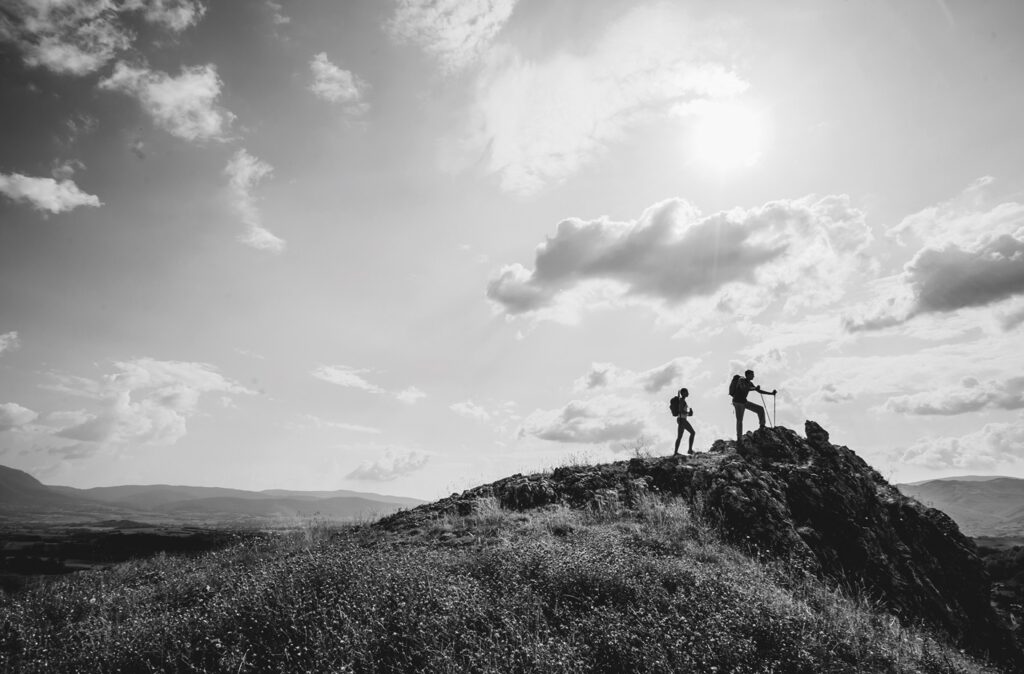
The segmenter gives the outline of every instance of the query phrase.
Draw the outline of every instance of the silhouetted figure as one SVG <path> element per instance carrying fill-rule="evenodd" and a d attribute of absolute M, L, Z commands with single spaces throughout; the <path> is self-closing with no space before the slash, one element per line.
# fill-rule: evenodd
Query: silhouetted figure
<path fill-rule="evenodd" d="M 692 454 L 695 432 L 692 426 L 688 420 L 688 417 L 693 415 L 693 411 L 687 404 L 686 399 L 688 396 L 688 389 L 684 388 L 679 390 L 677 397 L 672 399 L 670 406 L 674 415 L 676 416 L 678 428 L 675 444 L 674 456 L 679 454 L 679 447 L 684 431 L 690 432 L 688 454 Z"/>
<path fill-rule="evenodd" d="M 737 443 L 742 442 L 743 429 L 743 417 L 746 410 L 754 411 L 758 417 L 760 429 L 765 427 L 765 412 L 762 406 L 747 401 L 747 396 L 752 390 L 764 394 L 776 396 L 777 390 L 765 391 L 753 383 L 754 374 L 753 370 L 746 370 L 744 378 L 734 374 L 729 390 L 736 416 Z"/>

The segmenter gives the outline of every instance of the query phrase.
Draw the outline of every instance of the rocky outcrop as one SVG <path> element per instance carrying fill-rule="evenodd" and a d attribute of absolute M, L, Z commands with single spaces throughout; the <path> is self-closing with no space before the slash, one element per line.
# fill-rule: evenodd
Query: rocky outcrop
<path fill-rule="evenodd" d="M 826 430 L 808 420 L 803 438 L 788 428 L 762 429 L 745 435 L 741 444 L 718 440 L 708 452 L 687 457 L 643 458 L 597 466 L 565 466 L 544 475 L 517 475 L 383 519 L 378 526 L 393 529 L 413 528 L 442 513 L 469 514 L 481 497 L 494 497 L 505 509 L 524 510 L 559 503 L 575 507 L 595 507 L 611 498 L 629 506 L 643 493 L 670 494 L 684 498 L 705 519 L 716 524 L 725 536 L 752 553 L 782 558 L 879 601 L 904 623 L 924 623 L 948 634 L 961 646 L 1004 662 L 1021 662 L 1010 632 L 990 606 L 990 582 L 972 541 L 963 535 L 948 516 L 903 495 L 850 449 L 832 444 Z"/>

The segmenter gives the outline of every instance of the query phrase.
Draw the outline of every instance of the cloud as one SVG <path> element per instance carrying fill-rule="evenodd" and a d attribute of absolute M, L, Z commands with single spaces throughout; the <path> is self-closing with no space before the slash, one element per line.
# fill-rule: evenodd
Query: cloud
<path fill-rule="evenodd" d="M 883 406 L 886 410 L 901 414 L 924 415 L 955 415 L 987 409 L 998 409 L 1007 410 L 1024 409 L 1024 377 L 1014 377 L 1003 380 L 990 380 L 983 383 L 972 377 L 963 379 L 959 386 L 936 389 L 908 395 L 890 397 Z"/>
<path fill-rule="evenodd" d="M 550 410 L 538 410 L 525 417 L 520 432 L 520 436 L 528 435 L 555 442 L 594 444 L 631 440 L 643 435 L 652 435 L 648 406 L 631 398 L 606 395 L 586 400 L 573 400 L 560 409 Z"/>
<path fill-rule="evenodd" d="M 449 406 L 452 411 L 461 416 L 468 418 L 486 422 L 491 419 L 491 415 L 487 410 L 470 400 L 456 403 Z"/>
<path fill-rule="evenodd" d="M 158 360 L 150 358 L 141 358 L 114 364 L 115 372 L 95 380 L 84 378 L 65 378 L 62 383 L 69 391 L 98 401 L 101 409 L 96 413 L 83 413 L 76 411 L 64 414 L 75 422 L 55 433 L 56 437 L 87 443 L 97 449 L 102 446 L 172 445 L 187 433 L 187 420 L 197 413 L 201 396 L 210 393 L 233 394 L 249 394 L 253 392 L 221 375 L 213 366 L 204 363 Z"/>
<path fill-rule="evenodd" d="M 414 386 L 410 386 L 405 389 L 394 394 L 399 401 L 411 405 L 426 397 L 426 393 Z"/>
<path fill-rule="evenodd" d="M 236 117 L 218 104 L 222 84 L 214 65 L 184 67 L 179 76 L 173 77 L 166 73 L 145 68 L 138 68 L 119 61 L 110 76 L 100 81 L 99 88 L 107 90 L 118 91 L 135 97 L 157 125 L 175 136 L 191 141 L 226 140 L 226 133 Z"/>
<path fill-rule="evenodd" d="M 373 393 L 382 393 L 383 389 L 367 381 L 360 375 L 368 371 L 343 366 L 322 365 L 310 372 L 314 377 L 338 386 L 362 390 Z"/>
<path fill-rule="evenodd" d="M 700 364 L 698 359 L 690 357 L 679 357 L 645 371 L 637 372 L 622 368 L 610 363 L 592 363 L 590 370 L 586 375 L 574 382 L 574 390 L 581 391 L 605 388 L 628 389 L 638 389 L 648 393 L 656 393 L 674 384 L 673 391 L 696 378 L 696 371 Z"/>
<path fill-rule="evenodd" d="M 385 26 L 388 33 L 398 43 L 414 44 L 437 60 L 445 74 L 451 74 L 463 69 L 476 61 L 485 51 L 513 13 L 518 0 L 399 0 L 395 12 Z"/>
<path fill-rule="evenodd" d="M 55 73 L 81 76 L 97 71 L 121 52 L 131 48 L 135 35 L 124 23 L 122 13 L 140 13 L 145 20 L 176 32 L 196 23 L 206 11 L 202 4 L 189 0 L 128 0 L 124 2 L 109 0 L 12 0 L 4 4 L 4 11 L 0 19 L 0 42 L 8 42 L 16 47 L 27 65 L 45 68 Z"/>
<path fill-rule="evenodd" d="M 375 461 L 365 461 L 346 476 L 350 479 L 369 481 L 391 481 L 415 473 L 424 467 L 429 459 L 428 455 L 419 451 L 397 452 L 389 449 L 381 458 Z"/>
<path fill-rule="evenodd" d="M 974 469 L 992 469 L 1007 463 L 1019 463 L 1024 457 L 1024 420 L 1019 419 L 1008 423 L 993 423 L 985 425 L 981 430 L 959 437 L 943 437 L 922 439 L 904 450 L 900 458 L 904 463 L 936 469 L 941 468 Z"/>
<path fill-rule="evenodd" d="M 378 428 L 357 424 L 327 420 L 312 414 L 304 414 L 302 423 L 290 424 L 289 427 L 297 430 L 316 429 L 331 429 L 348 431 L 369 434 L 380 434 L 382 431 Z"/>
<path fill-rule="evenodd" d="M 292 19 L 283 13 L 283 5 L 273 0 L 267 0 L 266 5 L 271 13 L 272 22 L 276 25 L 282 25 L 290 23 Z"/>
<path fill-rule="evenodd" d="M 246 232 L 239 237 L 240 241 L 254 248 L 275 253 L 283 252 L 287 243 L 262 226 L 262 220 L 253 192 L 257 186 L 273 172 L 272 165 L 250 154 L 244 149 L 239 149 L 228 162 L 224 172 L 228 175 L 233 207 L 247 226 Z"/>
<path fill-rule="evenodd" d="M 15 173 L 13 174 L 0 174 L 0 193 L 17 202 L 27 202 L 36 210 L 49 212 L 55 214 L 72 210 L 80 206 L 90 206 L 97 207 L 103 205 L 97 196 L 83 192 L 71 179 L 58 180 L 51 178 L 31 177 Z"/>
<path fill-rule="evenodd" d="M 921 246 L 890 285 L 866 306 L 844 317 L 843 323 L 848 332 L 878 330 L 900 325 L 922 315 L 953 312 L 966 308 L 986 306 L 1024 295 L 1024 203 L 1004 202 L 991 207 L 989 191 L 994 179 L 987 177 L 977 180 L 958 196 L 909 216 L 889 230 L 888 234 L 905 244 L 916 242 Z M 1004 323 L 1005 330 L 1014 326 L 1012 315 Z"/>
<path fill-rule="evenodd" d="M 690 115 L 700 107 L 696 104 L 737 96 L 749 85 L 723 64 L 715 62 L 715 28 L 695 22 L 667 2 L 635 8 L 616 19 L 590 49 L 558 52 L 544 61 L 529 59 L 510 47 L 495 49 L 478 79 L 469 130 L 462 139 L 468 165 L 477 165 L 480 155 L 485 155 L 485 169 L 499 178 L 502 190 L 529 196 L 549 184 L 561 182 L 603 153 L 606 147 L 622 139 L 627 128 L 656 120 Z"/>
<path fill-rule="evenodd" d="M 851 207 L 845 195 L 771 202 L 760 208 L 740 209 L 704 216 L 692 205 L 681 199 L 666 200 L 647 209 L 636 222 L 616 222 L 605 218 L 589 221 L 573 218 L 559 222 L 555 233 L 537 248 L 533 271 L 515 263 L 501 268 L 488 284 L 486 295 L 508 315 L 535 313 L 540 318 L 574 315 L 586 307 L 587 298 L 573 293 L 592 284 L 604 284 L 612 302 L 642 301 L 671 308 L 697 298 L 708 298 L 717 309 L 738 318 L 756 315 L 778 300 L 786 310 L 825 305 L 840 298 L 850 277 L 865 263 L 861 253 L 872 237 L 861 212 Z"/>
<path fill-rule="evenodd" d="M 123 10 L 140 12 L 148 22 L 159 25 L 176 32 L 180 32 L 197 23 L 205 13 L 206 9 L 200 2 L 189 0 L 127 0 L 123 4 Z"/>
<path fill-rule="evenodd" d="M 341 105 L 347 114 L 355 116 L 364 113 L 369 109 L 369 105 L 364 101 L 367 84 L 350 71 L 342 69 L 332 63 L 324 52 L 319 52 L 310 62 L 310 67 L 313 77 L 313 82 L 309 88 L 317 97 L 330 102 Z"/>
<path fill-rule="evenodd" d="M 426 394 L 415 386 L 410 386 L 400 391 L 390 392 L 383 388 L 370 382 L 362 376 L 371 370 L 354 368 L 343 365 L 320 365 L 311 372 L 312 376 L 327 382 L 341 387 L 358 389 L 374 394 L 392 396 L 400 402 L 411 405 L 426 397 Z"/>
<path fill-rule="evenodd" d="M 7 431 L 27 424 L 33 421 L 38 417 L 37 413 L 18 404 L 9 402 L 0 404 L 0 432 Z"/>
<path fill-rule="evenodd" d="M 11 331 L 11 332 L 0 334 L 0 355 L 6 352 L 13 351 L 20 347 L 20 340 L 16 331 Z"/>
<path fill-rule="evenodd" d="M 1016 234 L 1024 225 L 1024 204 L 1010 201 L 991 206 L 995 179 L 988 175 L 975 180 L 959 194 L 953 198 L 928 207 L 904 218 L 901 222 L 887 230 L 887 235 L 902 244 L 907 245 L 913 242 L 923 243 L 932 248 L 941 248 L 949 245 L 964 247 L 972 245 L 982 236 L 997 237 L 1004 234 Z"/>

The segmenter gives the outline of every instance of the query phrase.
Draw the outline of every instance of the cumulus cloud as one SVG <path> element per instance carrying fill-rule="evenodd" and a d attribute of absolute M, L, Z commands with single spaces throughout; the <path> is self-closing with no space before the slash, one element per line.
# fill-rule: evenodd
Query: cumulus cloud
<path fill-rule="evenodd" d="M 883 406 L 886 410 L 902 414 L 925 415 L 954 415 L 986 409 L 1014 410 L 1024 408 L 1024 377 L 1015 377 L 1003 380 L 991 380 L 984 382 L 972 377 L 963 379 L 959 386 L 941 388 L 908 395 L 890 397 Z"/>
<path fill-rule="evenodd" d="M 459 71 L 475 62 L 489 46 L 513 13 L 518 0 L 398 0 L 396 10 L 386 25 L 387 31 L 396 42 L 416 45 L 438 61 L 444 73 L 449 74 Z"/>
<path fill-rule="evenodd" d="M 33 421 L 38 417 L 37 413 L 16 403 L 7 402 L 0 405 L 0 432 L 7 431 L 27 424 Z"/>
<path fill-rule="evenodd" d="M 54 433 L 57 437 L 77 441 L 95 449 L 105 446 L 171 445 L 187 434 L 187 420 L 198 412 L 200 399 L 207 393 L 234 394 L 249 394 L 253 392 L 221 375 L 213 366 L 204 363 L 156 360 L 149 357 L 114 363 L 115 372 L 95 380 L 77 377 L 64 379 L 61 384 L 70 392 L 98 401 L 100 408 L 98 412 L 75 412 L 65 415 L 67 419 L 74 419 L 74 423 Z"/>
<path fill-rule="evenodd" d="M 366 83 L 351 72 L 343 69 L 332 63 L 324 52 L 320 52 L 310 61 L 310 65 L 313 81 L 309 88 L 317 96 L 322 99 L 340 105 L 348 115 L 358 115 L 364 113 L 369 107 L 365 100 Z"/>
<path fill-rule="evenodd" d="M 992 469 L 1007 463 L 1019 463 L 1024 457 L 1024 420 L 1019 419 L 1012 422 L 987 424 L 981 430 L 959 437 L 944 437 L 923 439 L 904 450 L 900 460 L 906 463 L 934 468 L 981 469 Z"/>
<path fill-rule="evenodd" d="M 411 405 L 426 397 L 426 393 L 414 386 L 410 386 L 394 394 L 399 401 Z"/>
<path fill-rule="evenodd" d="M 1005 202 L 992 206 L 989 191 L 994 179 L 986 177 L 976 181 L 957 197 L 909 216 L 888 231 L 889 235 L 906 244 L 917 242 L 920 247 L 888 290 L 880 294 L 867 306 L 844 317 L 844 327 L 851 332 L 877 330 L 902 324 L 918 316 L 948 313 L 967 308 L 987 306 L 1024 295 L 1024 203 Z M 1005 329 L 1012 328 L 1014 324 L 1011 313 L 1004 321 Z"/>
<path fill-rule="evenodd" d="M 282 253 L 286 246 L 286 242 L 263 227 L 261 214 L 256 204 L 254 189 L 273 172 L 272 165 L 250 154 L 243 148 L 238 150 L 229 161 L 224 171 L 228 176 L 232 199 L 232 205 L 248 229 L 238 238 L 241 242 L 254 248 L 274 253 Z"/>
<path fill-rule="evenodd" d="M 510 47 L 495 51 L 480 75 L 468 133 L 463 138 L 467 164 L 476 165 L 481 154 L 486 156 L 484 167 L 499 178 L 502 189 L 525 196 L 568 177 L 603 153 L 606 147 L 624 137 L 624 129 L 653 120 L 692 115 L 701 102 L 722 100 L 742 93 L 749 85 L 725 65 L 715 62 L 714 29 L 696 23 L 668 2 L 634 8 L 615 20 L 590 49 L 559 52 L 542 61 L 527 58 Z"/>
<path fill-rule="evenodd" d="M 490 421 L 491 415 L 486 409 L 470 400 L 465 401 L 456 403 L 449 406 L 452 411 L 461 416 L 480 421 Z"/>
<path fill-rule="evenodd" d="M 20 347 L 20 342 L 18 334 L 15 330 L 7 333 L 0 334 L 0 355 L 6 352 L 13 351 Z"/>
<path fill-rule="evenodd" d="M 216 103 L 221 93 L 222 84 L 214 65 L 184 67 L 180 75 L 174 77 L 164 72 L 129 65 L 119 61 L 110 76 L 100 81 L 99 85 L 102 89 L 121 92 L 135 97 L 156 124 L 173 135 L 191 141 L 226 140 L 228 130 L 236 116 Z"/>
<path fill-rule="evenodd" d="M 520 429 L 520 436 L 528 435 L 555 442 L 597 444 L 631 440 L 643 435 L 652 434 L 648 407 L 632 398 L 605 395 L 586 400 L 573 400 L 560 409 L 535 411 L 525 418 Z"/>
<path fill-rule="evenodd" d="M 787 309 L 826 305 L 843 294 L 847 281 L 864 263 L 861 253 L 871 238 L 862 213 L 851 207 L 846 196 L 771 202 L 760 208 L 740 209 L 704 216 L 690 203 L 675 198 L 649 207 L 636 222 L 570 219 L 559 222 L 555 233 L 537 248 L 533 271 L 515 263 L 501 268 L 488 284 L 486 295 L 508 315 L 535 313 L 542 318 L 557 316 L 571 303 L 569 314 L 583 308 L 571 291 L 589 284 L 607 283 L 619 301 L 641 300 L 671 307 L 696 298 L 708 298 L 721 309 L 741 318 L 758 314 L 777 300 Z M 562 310 L 557 313 L 546 312 L 551 306 Z"/>
<path fill-rule="evenodd" d="M 367 481 L 391 481 L 415 473 L 424 467 L 429 460 L 429 456 L 423 452 L 413 451 L 400 452 L 388 449 L 381 458 L 375 461 L 365 461 L 346 476 L 351 479 Z"/>
<path fill-rule="evenodd" d="M 574 382 L 574 390 L 581 391 L 609 388 L 639 389 L 647 393 L 656 393 L 670 386 L 674 388 L 682 387 L 696 378 L 696 371 L 700 364 L 698 359 L 690 357 L 679 357 L 645 371 L 637 372 L 619 367 L 610 363 L 592 363 L 588 373 Z"/>
<path fill-rule="evenodd" d="M 80 206 L 90 206 L 97 207 L 103 205 L 97 196 L 84 192 L 69 178 L 59 180 L 47 177 L 30 177 L 17 173 L 12 174 L 0 174 L 0 193 L 17 202 L 29 203 L 34 209 L 55 214 L 72 210 Z"/>
<path fill-rule="evenodd" d="M 8 42 L 19 50 L 26 65 L 45 68 L 60 74 L 85 75 L 99 69 L 121 52 L 130 48 L 136 35 L 123 23 L 123 13 L 140 13 L 145 20 L 176 32 L 196 23 L 206 10 L 202 4 L 193 0 L 127 0 L 121 3 L 110 0 L 63 0 L 57 1 L 12 0 L 4 3 L 4 10 L 0 17 L 0 42 Z"/>

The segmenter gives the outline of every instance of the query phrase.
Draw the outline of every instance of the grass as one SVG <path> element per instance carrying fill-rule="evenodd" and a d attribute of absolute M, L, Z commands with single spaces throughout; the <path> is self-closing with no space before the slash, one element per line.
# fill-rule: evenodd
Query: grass
<path fill-rule="evenodd" d="M 161 557 L 58 580 L 0 601 L 0 671 L 383 672 L 993 672 L 927 634 L 906 629 L 866 600 L 846 597 L 795 567 L 753 560 L 723 542 L 681 502 L 647 497 L 628 508 L 609 503 L 586 510 L 551 507 L 526 514 L 502 510 L 494 499 L 481 499 L 467 517 L 443 515 L 413 533 L 392 534 L 367 526 L 336 530 L 319 523 L 192 558 Z"/>

